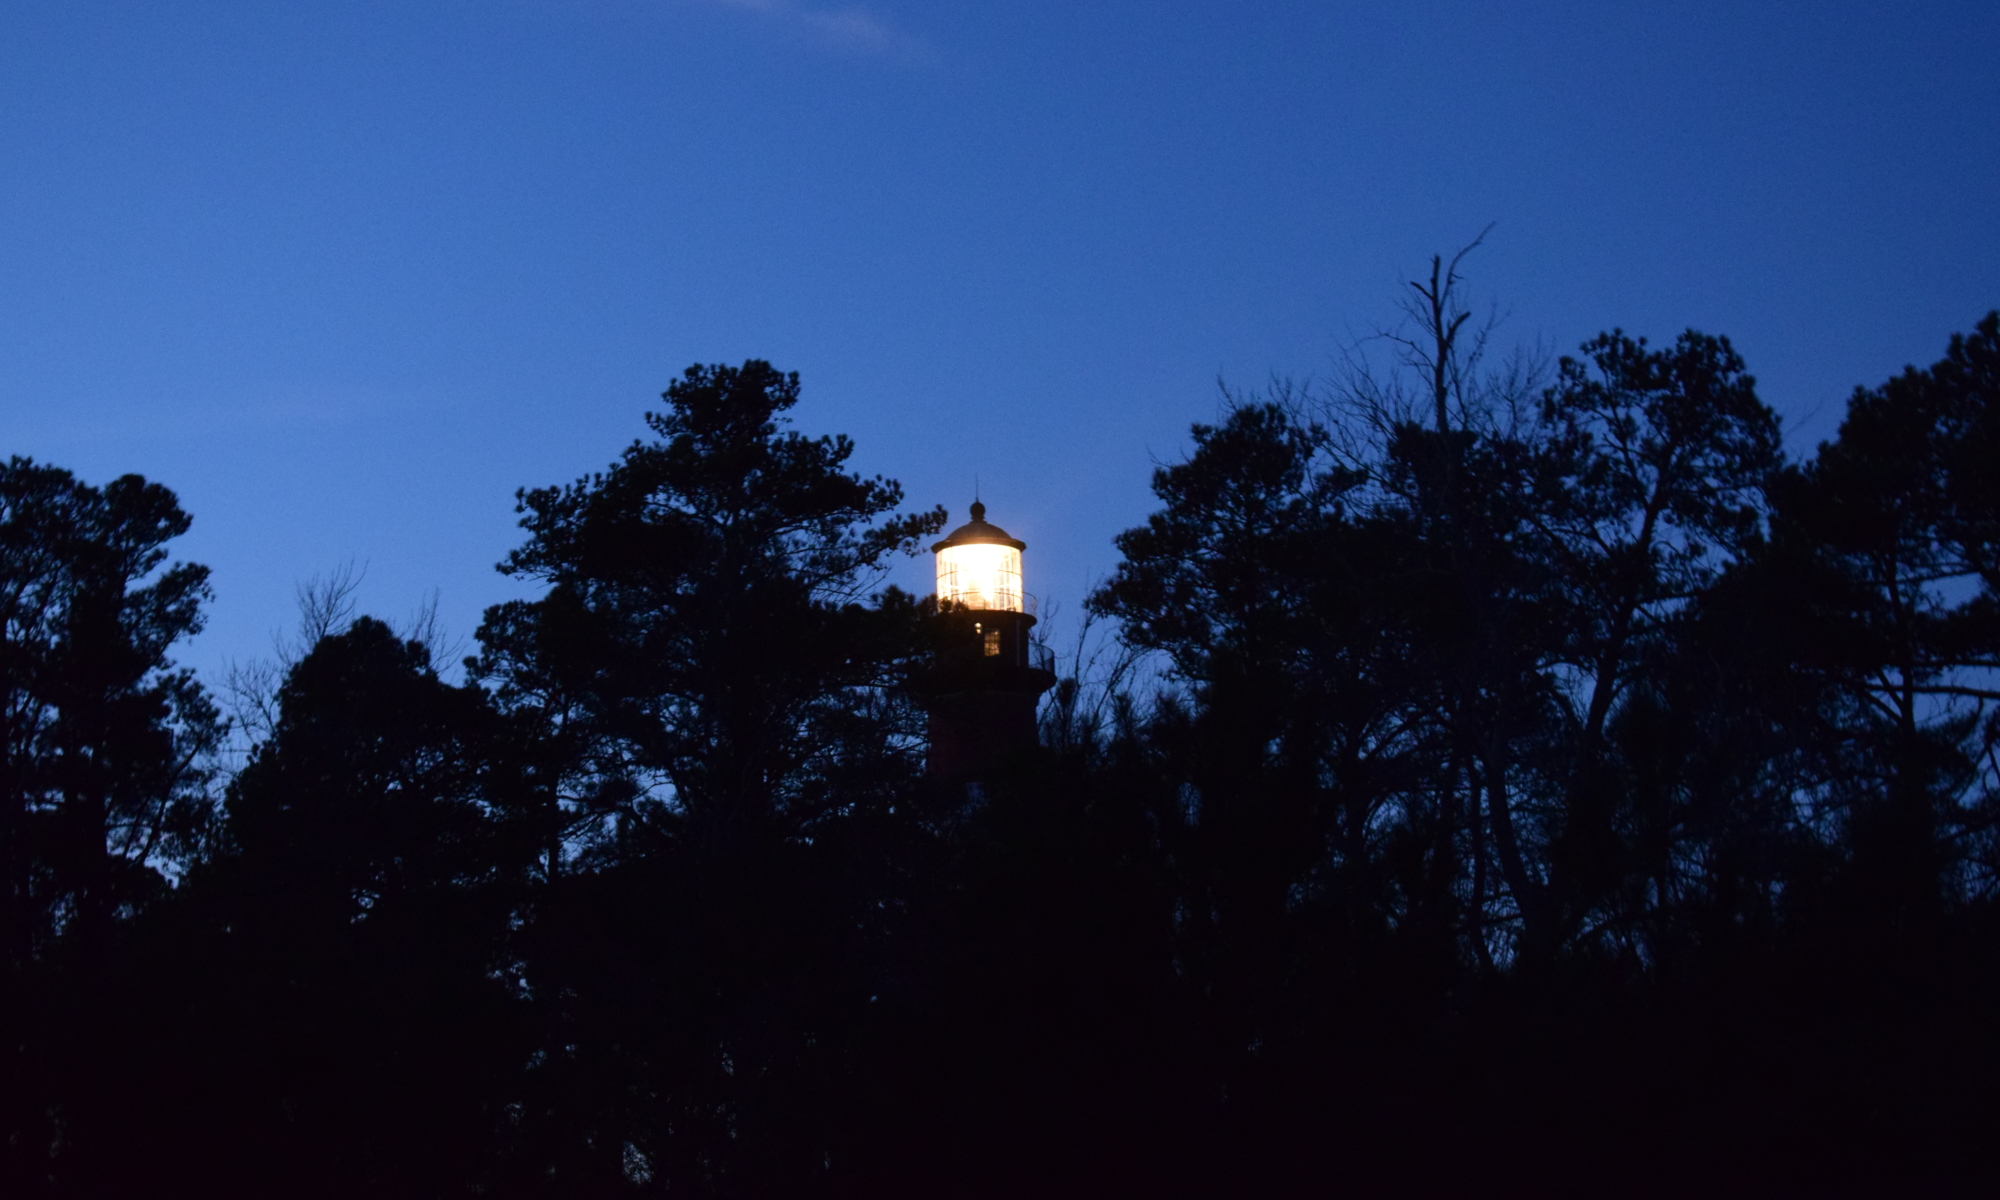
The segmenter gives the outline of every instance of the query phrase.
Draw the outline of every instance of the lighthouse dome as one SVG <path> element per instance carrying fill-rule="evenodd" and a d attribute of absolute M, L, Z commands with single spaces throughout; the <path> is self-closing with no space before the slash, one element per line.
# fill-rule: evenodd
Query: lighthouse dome
<path fill-rule="evenodd" d="M 1025 549 L 1025 543 L 1013 538 L 1003 529 L 985 520 L 986 507 L 975 499 L 970 508 L 971 520 L 950 532 L 944 539 L 934 544 L 932 548 L 934 552 L 941 552 L 948 548 L 964 545 L 996 545 L 1010 547 L 1018 552 Z"/>

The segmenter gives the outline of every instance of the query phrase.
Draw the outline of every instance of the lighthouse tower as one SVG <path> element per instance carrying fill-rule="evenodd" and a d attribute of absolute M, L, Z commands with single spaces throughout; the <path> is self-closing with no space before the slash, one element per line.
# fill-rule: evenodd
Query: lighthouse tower
<path fill-rule="evenodd" d="M 928 775 L 947 782 L 978 782 L 999 763 L 1037 744 L 1035 711 L 1040 694 L 1055 684 L 1051 655 L 1031 645 L 1028 635 L 1036 620 L 1022 586 L 1022 552 L 1026 545 L 985 520 L 985 506 L 975 500 L 970 509 L 971 520 L 934 545 L 942 633 L 932 667 L 918 680 L 918 690 L 929 715 Z"/>

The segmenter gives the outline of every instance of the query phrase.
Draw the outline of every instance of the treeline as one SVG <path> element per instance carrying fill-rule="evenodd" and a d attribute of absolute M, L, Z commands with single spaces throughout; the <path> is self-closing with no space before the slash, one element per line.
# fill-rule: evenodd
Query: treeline
<path fill-rule="evenodd" d="M 1691 332 L 1662 348 L 1612 332 L 1545 377 L 1480 375 L 1436 273 L 1405 346 L 1424 369 L 1410 388 L 1358 369 L 1336 390 L 1241 399 L 1152 480 L 1158 511 L 1117 540 L 1123 560 L 1088 605 L 1118 642 L 1045 702 L 1042 743 L 973 789 L 926 780 L 913 680 L 937 636 L 935 603 L 880 587 L 880 568 L 943 527 L 944 511 L 904 513 L 898 485 L 849 471 L 850 442 L 790 430 L 799 381 L 762 363 L 688 369 L 638 441 L 604 473 L 520 497 L 524 542 L 501 567 L 542 591 L 487 612 L 462 686 L 445 681 L 425 640 L 321 598 L 314 640 L 235 705 L 236 762 L 224 707 L 170 656 L 200 625 L 206 572 L 167 555 L 189 521 L 166 488 L 129 476 L 99 488 L 19 457 L 0 470 L 4 925 L 0 1192 L 10 1196 L 1207 1196 L 1428 1194 L 1459 1187 L 1597 1194 L 1795 1193 L 1833 1181 L 1907 1194 L 1976 1185 L 2000 1106 L 2000 842 L 2000 317 L 1990 315 L 1932 366 L 1854 393 L 1837 437 L 1796 463 L 1728 342 Z"/>

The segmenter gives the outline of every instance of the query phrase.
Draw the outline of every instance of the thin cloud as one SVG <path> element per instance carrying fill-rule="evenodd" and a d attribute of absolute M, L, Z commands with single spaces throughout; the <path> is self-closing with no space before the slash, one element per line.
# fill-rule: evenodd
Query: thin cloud
<path fill-rule="evenodd" d="M 928 48 L 919 40 L 894 28 L 861 7 L 831 9 L 812 7 L 789 0 L 706 0 L 723 6 L 755 13 L 767 20 L 784 24 L 824 44 L 855 51 L 889 54 L 922 54 Z"/>

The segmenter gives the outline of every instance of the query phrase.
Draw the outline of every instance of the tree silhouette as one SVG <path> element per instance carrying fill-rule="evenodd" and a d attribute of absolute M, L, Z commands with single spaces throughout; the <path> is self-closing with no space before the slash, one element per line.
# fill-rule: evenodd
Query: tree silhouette
<path fill-rule="evenodd" d="M 826 1133 L 808 1099 L 838 1062 L 845 1008 L 866 999 L 844 965 L 883 915 L 869 911 L 884 865 L 874 856 L 909 827 L 918 759 L 913 707 L 895 689 L 922 653 L 918 606 L 896 592 L 862 604 L 885 561 L 943 525 L 943 510 L 896 517 L 900 486 L 845 471 L 853 446 L 845 437 L 810 438 L 781 428 L 799 381 L 755 359 L 740 366 L 690 367 L 647 420 L 658 440 L 634 444 L 610 470 L 572 485 L 521 494 L 527 541 L 502 568 L 549 585 L 544 597 L 491 610 L 473 667 L 512 715 L 538 731 L 529 754 L 542 796 L 545 875 L 555 881 L 524 934 L 531 989 L 550 998 L 541 1017 L 554 1040 L 536 1074 L 553 1096 L 542 1107 L 577 1179 L 651 1179 L 663 1186 L 742 1189 L 824 1172 Z"/>
<path fill-rule="evenodd" d="M 92 1040 L 103 1034 L 122 924 L 167 895 L 167 875 L 199 848 L 207 823 L 207 758 L 222 738 L 220 717 L 190 672 L 173 667 L 171 645 L 199 631 L 208 571 L 194 564 L 169 564 L 165 544 L 189 527 L 171 491 L 129 474 L 101 488 L 80 483 L 68 472 L 15 456 L 0 468 L 0 718 L 0 856 L 4 978 L 0 978 L 0 1070 L 14 1083 L 3 1092 L 6 1175 L 22 1187 L 43 1176 L 66 1135 L 115 1084 L 115 1066 Z"/>
<path fill-rule="evenodd" d="M 0 473 L 8 941 L 0 1086 L 8 1195 L 1301 1195 L 1487 1191 L 1942 1190 L 1964 1177 L 1999 1106 L 2000 608 L 2000 313 L 1951 341 L 1943 360 L 1855 393 L 1837 437 L 1795 463 L 1729 342 L 1691 331 L 1660 347 L 1616 331 L 1591 340 L 1522 405 L 1522 374 L 1478 376 L 1454 267 L 1438 260 L 1414 310 L 1420 386 L 1351 390 L 1347 405 L 1240 398 L 1152 479 L 1157 511 L 1116 540 L 1123 560 L 1087 606 L 1122 642 L 1105 677 L 1059 683 L 1037 748 L 995 769 L 976 794 L 923 778 L 917 688 L 948 613 L 880 584 L 882 565 L 942 525 L 942 511 L 897 516 L 898 485 L 850 473 L 851 443 L 787 430 L 799 382 L 761 362 L 689 368 L 617 463 L 572 485 L 520 493 L 524 543 L 502 567 L 545 590 L 488 612 L 465 686 L 440 679 L 430 646 L 325 597 L 310 635 L 255 691 L 242 765 L 224 779 L 207 766 L 222 724 L 168 648 L 198 627 L 204 572 L 165 559 L 187 520 L 164 489 L 130 477 L 99 489 L 19 458 Z"/>

